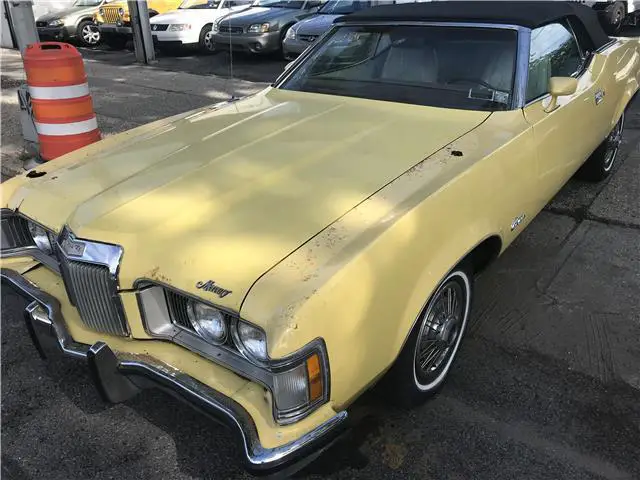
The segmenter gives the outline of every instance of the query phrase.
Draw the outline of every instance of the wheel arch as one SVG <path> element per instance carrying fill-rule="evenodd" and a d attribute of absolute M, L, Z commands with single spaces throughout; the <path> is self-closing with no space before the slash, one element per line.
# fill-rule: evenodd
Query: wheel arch
<path fill-rule="evenodd" d="M 422 313 L 440 284 L 446 278 L 461 265 L 467 266 L 470 270 L 472 277 L 482 272 L 500 255 L 503 250 L 503 240 L 499 233 L 490 233 L 483 236 L 481 240 L 473 243 L 471 247 L 467 249 L 463 255 L 459 255 L 448 265 L 454 265 L 438 275 L 431 275 L 432 280 L 428 289 L 428 295 L 424 299 L 419 309 L 414 311 L 412 320 L 408 327 L 402 330 L 402 336 L 399 337 L 394 350 L 394 357 L 388 368 L 394 364 L 406 344 Z M 417 285 L 416 288 L 424 292 L 422 285 Z M 429 269 L 430 265 L 426 265 L 426 269 Z"/>
<path fill-rule="evenodd" d="M 290 21 L 284 25 L 281 29 L 281 40 L 284 40 L 286 33 L 291 27 L 297 23 L 296 21 Z"/>
<path fill-rule="evenodd" d="M 85 21 L 90 21 L 88 22 L 94 23 L 93 18 L 92 16 L 85 15 L 80 17 L 76 20 L 75 26 L 76 25 L 77 28 L 80 24 L 81 23 Z"/>

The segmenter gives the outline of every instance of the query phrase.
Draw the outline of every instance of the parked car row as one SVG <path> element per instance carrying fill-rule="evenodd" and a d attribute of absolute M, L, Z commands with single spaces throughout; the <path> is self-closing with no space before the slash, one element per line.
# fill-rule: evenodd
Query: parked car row
<path fill-rule="evenodd" d="M 206 52 L 221 50 L 231 50 L 259 54 L 279 52 L 288 60 L 296 57 L 325 32 L 337 17 L 382 4 L 408 3 L 443 0 L 161 0 L 147 0 L 153 41 L 157 48 L 194 47 Z M 132 38 L 131 18 L 126 0 L 77 0 L 72 7 L 40 17 L 36 22 L 40 39 L 74 40 L 84 46 L 94 46 L 102 42 L 113 48 L 122 49 Z M 575 0 L 597 10 L 603 27 L 610 34 L 618 33 L 624 21 L 635 22 L 640 6 L 640 1 L 634 0 L 620 1 L 597 1 Z"/>

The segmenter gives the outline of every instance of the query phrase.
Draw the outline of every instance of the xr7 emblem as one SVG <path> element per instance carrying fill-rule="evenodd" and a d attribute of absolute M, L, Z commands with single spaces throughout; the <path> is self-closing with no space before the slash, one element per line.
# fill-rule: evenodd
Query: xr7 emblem
<path fill-rule="evenodd" d="M 514 231 L 524 220 L 526 216 L 524 213 L 514 219 L 511 225 L 511 231 Z"/>
<path fill-rule="evenodd" d="M 200 281 L 196 283 L 196 288 L 201 289 L 208 292 L 212 292 L 216 294 L 221 298 L 222 298 L 233 292 L 223 288 L 215 284 L 215 281 L 209 280 L 205 282 Z"/>
<path fill-rule="evenodd" d="M 595 104 L 598 105 L 604 100 L 605 95 L 605 91 L 601 89 L 595 92 Z"/>

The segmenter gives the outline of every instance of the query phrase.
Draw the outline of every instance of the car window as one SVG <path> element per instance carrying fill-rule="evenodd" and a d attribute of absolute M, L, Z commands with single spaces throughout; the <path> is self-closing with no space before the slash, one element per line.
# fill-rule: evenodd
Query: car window
<path fill-rule="evenodd" d="M 565 23 L 552 23 L 533 30 L 531 34 L 531 45 L 529 63 L 529 69 L 526 99 L 530 101 L 548 93 L 549 79 L 554 76 L 571 76 L 576 74 L 580 69 L 583 63 L 583 58 L 573 33 Z"/>
<path fill-rule="evenodd" d="M 255 6 L 275 8 L 300 9 L 304 6 L 304 0 L 257 0 L 251 5 Z"/>
<path fill-rule="evenodd" d="M 219 7 L 221 0 L 185 0 L 180 4 L 179 9 L 215 9 Z"/>
<path fill-rule="evenodd" d="M 330 0 L 323 5 L 317 12 L 321 14 L 336 15 L 343 15 L 370 8 L 374 5 L 373 1 L 359 0 Z M 380 5 L 382 2 L 374 2 Z M 388 4 L 392 4 L 392 1 L 389 1 Z"/>
<path fill-rule="evenodd" d="M 483 110 L 504 110 L 510 108 L 513 90 L 517 37 L 515 30 L 504 28 L 472 28 L 441 26 L 378 25 L 361 26 L 336 26 L 292 73 L 277 87 L 285 89 L 441 107 Z"/>

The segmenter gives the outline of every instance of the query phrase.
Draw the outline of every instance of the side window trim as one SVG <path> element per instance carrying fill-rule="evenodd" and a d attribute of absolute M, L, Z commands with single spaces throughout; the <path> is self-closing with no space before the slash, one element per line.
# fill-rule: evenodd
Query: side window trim
<path fill-rule="evenodd" d="M 578 41 L 572 25 L 568 18 L 566 18 L 561 21 L 553 22 L 546 24 L 550 25 L 554 23 L 565 27 L 571 35 L 575 42 L 582 62 L 578 69 L 570 75 L 573 77 L 578 78 L 585 73 L 592 57 L 591 53 L 586 59 L 581 46 Z M 525 100 L 524 108 L 548 98 L 551 95 L 547 92 L 527 101 Z M 528 85 L 530 71 L 527 68 L 527 83 Z M 544 25 L 537 28 L 544 28 L 546 25 Z M 535 29 L 530 31 L 532 32 L 536 30 Z M 530 41 L 530 47 L 531 45 L 531 39 Z"/>
<path fill-rule="evenodd" d="M 577 46 L 582 61 L 579 67 L 571 76 L 575 78 L 578 78 L 584 74 L 588 67 L 590 63 L 592 56 L 592 52 L 584 51 L 579 41 L 572 23 L 567 17 L 563 22 L 568 29 L 571 33 Z"/>

